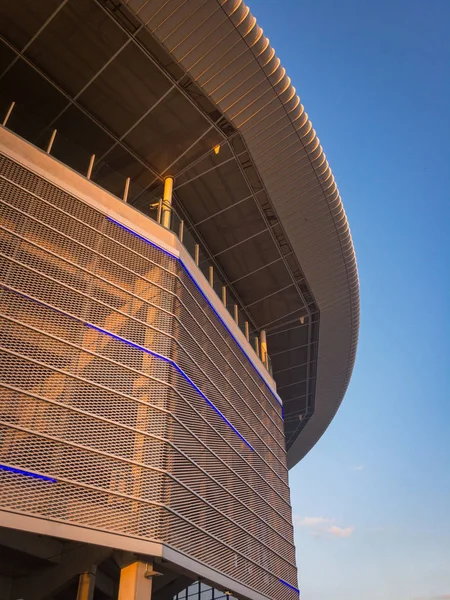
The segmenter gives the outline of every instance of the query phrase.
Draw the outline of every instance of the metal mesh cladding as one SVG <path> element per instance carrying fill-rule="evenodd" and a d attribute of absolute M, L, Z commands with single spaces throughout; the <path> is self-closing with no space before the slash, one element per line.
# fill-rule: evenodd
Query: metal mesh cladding
<path fill-rule="evenodd" d="M 1 470 L 1 506 L 8 510 L 153 541 L 161 541 L 267 596 L 279 600 L 290 599 L 297 595 L 280 578 L 296 586 L 292 524 L 285 459 L 281 407 L 180 262 L 167 253 L 127 231 L 105 215 L 3 156 L 1 160 L 0 297 L 1 314 L 0 463 L 24 473 Z"/>

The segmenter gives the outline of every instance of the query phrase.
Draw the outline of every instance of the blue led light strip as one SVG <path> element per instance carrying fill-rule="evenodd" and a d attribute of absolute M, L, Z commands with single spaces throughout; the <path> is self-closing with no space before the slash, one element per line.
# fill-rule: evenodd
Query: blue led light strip
<path fill-rule="evenodd" d="M 177 370 L 177 371 L 195 390 L 206 402 L 221 418 L 234 432 L 252 451 L 255 451 L 253 447 L 240 433 L 214 404 L 200 389 L 184 371 L 171 359 L 128 340 L 118 335 L 89 323 L 85 323 L 86 326 L 119 341 L 168 363 Z"/>
<path fill-rule="evenodd" d="M 234 340 L 240 349 L 253 366 L 257 374 L 273 398 L 282 406 L 282 403 L 279 398 L 275 395 L 266 381 L 254 364 L 252 360 L 236 338 L 225 322 L 213 306 L 208 298 L 180 258 L 139 234 L 121 223 L 110 217 L 106 219 L 145 242 L 169 256 L 180 263 L 184 271 L 190 279 L 205 300 L 216 316 Z"/>
<path fill-rule="evenodd" d="M 294 586 L 290 584 L 286 581 L 280 578 L 279 580 L 280 582 L 294 591 L 300 596 L 300 590 Z"/>
<path fill-rule="evenodd" d="M 87 322 L 81 320 L 60 310 L 47 305 L 35 299 L 13 289 L 3 284 L 2 287 L 19 295 L 27 299 L 35 302 L 47 308 L 50 308 L 63 315 L 83 324 L 92 329 L 109 336 L 132 347 L 162 360 L 170 364 L 174 367 L 177 371 L 197 392 L 207 403 L 221 418 L 236 434 L 252 451 L 256 451 L 253 447 L 240 433 L 217 407 L 207 397 L 185 372 L 171 359 L 128 340 L 118 335 Z"/>
<path fill-rule="evenodd" d="M 5 465 L 0 464 L 0 469 L 5 471 L 30 477 L 31 478 L 38 479 L 49 482 L 56 483 L 57 481 L 56 479 L 36 473 L 16 468 Z"/>

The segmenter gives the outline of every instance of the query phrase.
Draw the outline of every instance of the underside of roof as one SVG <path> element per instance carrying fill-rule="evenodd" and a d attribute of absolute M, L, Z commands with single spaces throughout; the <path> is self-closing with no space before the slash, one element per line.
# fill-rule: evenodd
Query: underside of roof
<path fill-rule="evenodd" d="M 50 130 L 58 129 L 54 155 L 82 173 L 91 153 L 97 157 L 93 180 L 117 195 L 125 177 L 131 177 L 129 202 L 148 215 L 153 202 L 160 197 L 164 176 L 175 176 L 176 208 L 187 224 L 187 233 L 205 249 L 200 264 L 206 273 L 209 264 L 215 264 L 217 292 L 226 284 L 230 306 L 239 304 L 239 320 L 249 322 L 252 331 L 266 330 L 274 375 L 285 409 L 285 428 L 289 467 L 297 463 L 321 437 L 342 401 L 353 369 L 359 325 L 359 286 L 353 245 L 339 194 L 319 141 L 287 75 L 247 7 L 237 0 L 48 0 L 44 4 L 29 0 L 5 0 L 0 9 L 3 35 L 0 58 L 0 109 L 13 99 L 17 104 L 12 114 L 12 129 L 44 148 Z"/>

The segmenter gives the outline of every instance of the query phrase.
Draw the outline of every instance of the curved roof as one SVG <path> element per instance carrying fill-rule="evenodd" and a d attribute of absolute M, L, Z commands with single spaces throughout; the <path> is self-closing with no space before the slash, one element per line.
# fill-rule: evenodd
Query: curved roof
<path fill-rule="evenodd" d="M 131 0 L 127 4 L 147 26 L 158 40 L 241 134 L 249 151 L 287 236 L 296 254 L 320 310 L 320 326 L 315 404 L 315 410 L 290 448 L 288 454 L 288 465 L 293 466 L 310 450 L 327 428 L 344 397 L 354 365 L 359 327 L 359 286 L 356 260 L 349 227 L 337 187 L 319 140 L 290 80 L 266 37 L 247 7 L 241 0 L 201 0 L 186 2 L 175 0 L 155 8 L 153 1 Z M 151 11 L 151 23 L 145 18 Z"/>
<path fill-rule="evenodd" d="M 131 181 L 127 202 L 150 218 L 167 174 L 175 176 L 174 216 L 185 221 L 185 245 L 201 244 L 200 267 L 206 274 L 214 266 L 214 288 L 220 295 L 225 285 L 227 308 L 233 313 L 237 304 L 240 326 L 247 320 L 251 335 L 266 329 L 274 378 L 284 405 L 284 424 L 289 467 L 295 464 L 320 438 L 340 404 L 352 372 L 357 342 L 359 307 L 357 270 L 349 229 L 334 180 L 312 126 L 283 68 L 248 8 L 238 0 L 125 0 L 111 3 L 95 0 L 75 2 L 34 3 L 30 12 L 22 2 L 9 4 L 2 22 L 0 48 L 6 66 L 1 76 L 0 109 L 14 103 L 15 131 L 39 146 L 47 144 L 50 129 L 59 131 L 52 154 L 84 175 L 92 153 L 97 157 L 91 180 L 121 198 L 126 177 Z M 63 37 L 67 30 L 77 31 L 77 36 Z"/>

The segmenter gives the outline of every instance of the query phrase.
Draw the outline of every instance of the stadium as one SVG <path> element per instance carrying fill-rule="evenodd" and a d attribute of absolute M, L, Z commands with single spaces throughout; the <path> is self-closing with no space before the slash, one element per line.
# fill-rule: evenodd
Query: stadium
<path fill-rule="evenodd" d="M 0 599 L 110 600 L 217 600 L 226 596 L 248 600 L 293 600 L 299 597 L 288 473 L 322 437 L 344 397 L 354 366 L 359 324 L 359 284 L 352 238 L 337 187 L 315 132 L 288 76 L 255 18 L 241 0 L 4 0 L 0 5 L 0 150 L 1 354 L 0 461 Z"/>

